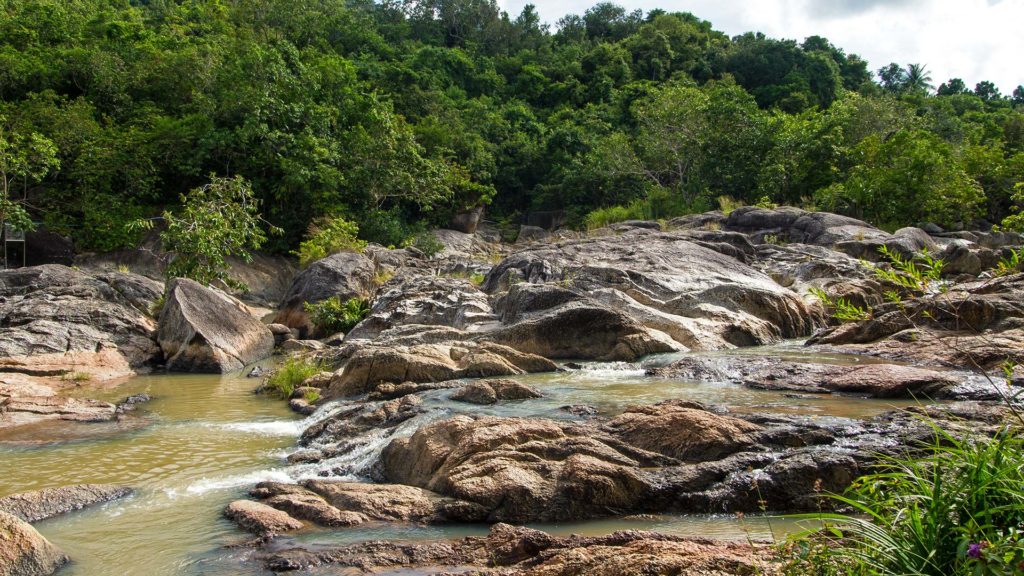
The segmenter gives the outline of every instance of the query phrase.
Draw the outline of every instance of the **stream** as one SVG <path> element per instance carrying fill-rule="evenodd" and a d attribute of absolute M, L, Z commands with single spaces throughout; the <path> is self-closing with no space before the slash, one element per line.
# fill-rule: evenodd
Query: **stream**
<path fill-rule="evenodd" d="M 115 402 L 142 391 L 153 397 L 124 423 L 75 426 L 57 425 L 16 431 L 0 438 L 0 495 L 80 483 L 112 483 L 135 487 L 133 497 L 36 523 L 37 529 L 74 559 L 61 576 L 106 574 L 191 575 L 259 574 L 256 563 L 244 563 L 252 548 L 231 546 L 251 539 L 220 515 L 227 502 L 243 497 L 250 486 L 262 480 L 293 481 L 322 475 L 359 479 L 393 435 L 369 438 L 362 449 L 338 459 L 314 464 L 289 465 L 285 457 L 296 450 L 296 440 L 306 427 L 344 407 L 345 403 L 330 403 L 305 420 L 291 412 L 283 401 L 251 393 L 259 381 L 238 375 L 139 375 L 116 388 L 82 390 L 82 395 Z M 459 413 L 575 418 L 560 408 L 567 405 L 589 405 L 609 416 L 630 406 L 680 398 L 727 405 L 735 411 L 772 411 L 804 414 L 821 418 L 864 418 L 911 401 L 871 400 L 838 396 L 811 396 L 752 390 L 726 383 L 693 383 L 644 377 L 644 367 L 668 362 L 679 355 L 665 355 L 637 363 L 586 363 L 581 370 L 519 377 L 545 394 L 545 398 L 483 407 L 449 401 L 451 390 L 436 390 L 423 395 L 427 414 L 400 427 L 393 434 L 409 434 L 428 420 Z M 663 515 L 533 526 L 557 534 L 598 535 L 624 529 L 656 530 L 664 533 L 733 539 L 781 537 L 796 527 L 791 520 L 757 517 Z M 486 534 L 486 525 L 430 526 L 372 523 L 347 530 L 309 529 L 282 541 L 335 544 L 373 539 L 435 539 Z M 871 360 L 844 356 L 808 356 L 795 341 L 767 349 L 771 354 L 826 363 L 855 364 Z M 765 354 L 764 348 L 715 354 Z M 85 436 L 68 435 L 68 428 L 89 431 Z"/>

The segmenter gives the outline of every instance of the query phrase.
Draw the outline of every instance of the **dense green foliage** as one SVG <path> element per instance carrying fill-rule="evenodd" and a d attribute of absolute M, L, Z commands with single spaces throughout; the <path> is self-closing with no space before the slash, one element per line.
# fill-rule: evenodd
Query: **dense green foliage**
<path fill-rule="evenodd" d="M 173 208 L 182 194 L 205 183 L 209 173 L 250 181 L 263 218 L 286 232 L 269 240 L 269 249 L 295 250 L 310 222 L 325 216 L 358 222 L 360 239 L 398 246 L 419 231 L 410 223 L 442 223 L 454 212 L 487 203 L 492 216 L 509 222 L 532 210 L 566 209 L 577 225 L 594 209 L 622 206 L 651 219 L 713 207 L 713 199 L 724 194 L 743 202 L 812 203 L 893 226 L 927 220 L 949 225 L 978 216 L 998 223 L 1012 211 L 1014 185 L 1024 180 L 1024 88 L 1005 98 L 987 81 L 970 90 L 957 78 L 942 84 L 934 96 L 924 66 L 886 66 L 875 84 L 865 62 L 816 36 L 799 43 L 751 34 L 730 38 L 689 13 L 629 12 L 607 2 L 561 20 L 554 30 L 542 24 L 531 5 L 512 18 L 487 0 L 0 0 L 0 142 L 35 142 L 43 155 L 12 198 L 52 229 L 73 234 L 80 249 L 111 249 L 137 241 L 122 225 Z"/>
<path fill-rule="evenodd" d="M 291 397 L 297 387 L 301 386 L 304 381 L 324 370 L 323 364 L 315 361 L 297 356 L 291 356 L 284 361 L 267 379 L 264 385 L 264 389 L 282 398 L 287 399 Z"/>
<path fill-rule="evenodd" d="M 299 258 L 301 267 L 305 267 L 312 263 L 329 255 L 345 251 L 362 252 L 367 242 L 359 240 L 357 236 L 359 229 L 355 223 L 340 217 L 319 219 L 310 225 L 307 235 L 307 239 L 302 242 L 295 254 Z"/>
<path fill-rule="evenodd" d="M 855 515 L 820 514 L 806 516 L 824 522 L 822 527 L 800 535 L 792 548 L 794 555 L 786 573 L 793 575 L 850 575 L 903 574 L 949 576 L 1024 574 L 1024 468 L 1024 442 L 1015 426 L 1009 426 L 993 439 L 964 439 L 936 427 L 934 444 L 926 448 L 926 455 L 908 454 L 884 459 L 874 472 L 857 480 L 844 496 L 832 496 Z"/>
<path fill-rule="evenodd" d="M 341 332 L 348 332 L 366 317 L 370 312 L 369 304 L 365 299 L 353 298 L 344 301 L 337 296 L 315 303 L 304 303 L 304 309 L 315 329 L 316 333 L 325 336 Z"/>
<path fill-rule="evenodd" d="M 176 212 L 165 212 L 162 219 L 167 225 L 160 235 L 164 248 L 171 257 L 166 273 L 169 278 L 188 277 L 207 285 L 219 281 L 234 287 L 243 287 L 226 275 L 231 265 L 225 259 L 231 255 L 251 262 L 251 250 L 258 249 L 267 239 L 259 214 L 259 203 L 247 181 L 243 177 L 223 178 L 213 176 L 210 183 L 195 189 L 182 196 L 182 209 Z M 140 226 L 127 226 L 131 230 Z M 271 227 L 272 232 L 280 231 Z M 145 220 L 136 222 L 149 223 Z"/>

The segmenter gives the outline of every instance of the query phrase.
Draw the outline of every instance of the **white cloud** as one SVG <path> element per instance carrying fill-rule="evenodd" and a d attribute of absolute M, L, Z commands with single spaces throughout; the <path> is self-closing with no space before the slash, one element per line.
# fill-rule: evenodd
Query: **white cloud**
<path fill-rule="evenodd" d="M 890 62 L 926 64 L 936 85 L 952 77 L 962 78 L 970 87 L 982 80 L 991 80 L 1006 94 L 1024 82 L 1024 68 L 1020 64 L 1024 51 L 1024 0 L 631 0 L 616 2 L 629 9 L 660 8 L 671 11 L 687 11 L 711 22 L 716 29 L 734 35 L 749 31 L 760 31 L 772 37 L 801 40 L 811 35 L 824 36 L 849 53 L 855 53 L 866 59 L 873 71 Z M 544 20 L 553 23 L 566 13 L 581 13 L 598 0 L 571 0 L 567 2 L 533 2 Z M 528 0 L 499 0 L 500 4 L 514 16 Z"/>

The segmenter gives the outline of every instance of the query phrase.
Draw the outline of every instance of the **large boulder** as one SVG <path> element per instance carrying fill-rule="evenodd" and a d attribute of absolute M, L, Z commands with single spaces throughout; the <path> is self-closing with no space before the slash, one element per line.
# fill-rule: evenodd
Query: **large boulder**
<path fill-rule="evenodd" d="M 0 512 L 0 576 L 48 576 L 54 573 L 68 562 L 68 557 L 58 548 L 48 541 L 26 522 L 6 512 Z"/>
<path fill-rule="evenodd" d="M 238 500 L 229 504 L 223 511 L 223 515 L 234 522 L 243 530 L 265 537 L 271 537 L 277 534 L 297 530 L 303 528 L 303 523 L 281 510 L 276 509 L 266 504 L 247 500 Z"/>
<path fill-rule="evenodd" d="M 95 378 L 130 375 L 132 370 L 153 362 L 160 352 L 152 337 L 157 326 L 149 314 L 150 308 L 163 292 L 161 283 L 134 274 L 117 272 L 92 275 L 60 265 L 45 265 L 0 272 L 0 359 L 17 365 L 16 371 L 31 374 L 58 375 L 65 371 L 88 371 L 91 356 L 103 356 L 101 365 L 110 365 L 112 356 L 118 357 L 116 370 L 96 370 Z"/>
<path fill-rule="evenodd" d="M 160 315 L 157 339 L 164 354 L 167 369 L 177 371 L 217 373 L 231 372 L 272 355 L 274 347 L 274 336 L 267 326 L 255 319 L 241 303 L 221 291 L 206 287 L 188 279 L 176 279 L 169 284 L 165 303 Z"/>
<path fill-rule="evenodd" d="M 391 280 L 381 288 L 367 317 L 346 336 L 350 339 L 372 339 L 380 335 L 383 331 L 403 325 L 446 326 L 469 332 L 483 332 L 496 326 L 497 322 L 486 294 L 466 279 L 414 274 L 401 274 Z"/>
<path fill-rule="evenodd" d="M 362 253 L 340 252 L 314 262 L 296 276 L 281 303 L 281 309 L 274 321 L 300 330 L 303 336 L 310 334 L 313 328 L 304 310 L 304 303 L 314 303 L 336 297 L 344 301 L 354 298 L 367 299 L 372 295 L 377 286 L 376 277 L 377 268 L 373 260 Z"/>
<path fill-rule="evenodd" d="M 511 254 L 489 273 L 483 287 L 492 296 L 504 326 L 486 337 L 525 350 L 557 357 L 632 359 L 649 353 L 683 349 L 715 349 L 762 344 L 809 334 L 820 319 L 820 313 L 809 308 L 798 295 L 783 287 L 764 274 L 730 256 L 698 244 L 689 238 L 689 231 L 664 233 L 644 228 L 633 228 L 623 234 L 539 245 Z"/>
<path fill-rule="evenodd" d="M 438 382 L 462 378 L 507 376 L 556 370 L 556 365 L 548 359 L 489 342 L 447 342 L 409 346 L 387 346 L 371 345 L 360 348 L 332 378 L 326 395 L 329 399 L 371 392 L 379 383 Z"/>

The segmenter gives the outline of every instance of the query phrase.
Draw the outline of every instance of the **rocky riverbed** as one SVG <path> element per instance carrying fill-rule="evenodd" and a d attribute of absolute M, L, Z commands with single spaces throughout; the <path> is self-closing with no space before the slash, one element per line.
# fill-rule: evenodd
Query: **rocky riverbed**
<path fill-rule="evenodd" d="M 131 394 L 131 376 L 158 370 L 229 374 L 277 352 L 315 359 L 326 370 L 308 380 L 290 406 L 310 415 L 277 472 L 233 485 L 248 496 L 222 505 L 226 516 L 250 534 L 238 569 L 252 573 L 325 569 L 464 571 L 509 574 L 771 573 L 775 569 L 769 547 L 634 530 L 566 537 L 521 526 L 677 515 L 808 511 L 821 508 L 823 492 L 841 491 L 882 455 L 912 449 L 931 434 L 925 416 L 963 434 L 989 434 L 1002 423 L 1005 398 L 1013 395 L 1024 374 L 1004 363 L 1024 361 L 1024 274 L 995 275 L 990 271 L 1022 238 L 1006 233 L 927 234 L 916 227 L 891 234 L 847 217 L 789 209 L 740 208 L 727 216 L 716 212 L 660 223 L 628 222 L 587 234 L 563 232 L 509 246 L 485 228 L 473 235 L 438 230 L 446 250 L 431 259 L 412 248 L 335 254 L 295 274 L 290 284 L 277 278 L 259 283 L 247 299 L 181 279 L 170 283 L 110 268 L 117 260 L 93 258 L 80 269 L 51 265 L 0 273 L 0 442 L 41 442 L 127 434 L 153 426 L 143 397 Z M 3 522 L 19 522 L 19 541 L 0 543 L 1 557 L 21 574 L 49 573 L 64 555 L 37 536 L 13 508 L 70 511 L 80 508 L 74 497 L 96 487 L 49 490 L 0 500 Z M 943 279 L 894 303 L 886 294 L 898 288 L 874 272 L 881 246 L 909 258 L 924 249 L 946 261 Z M 334 297 L 368 299 L 369 315 L 347 334 L 319 334 L 301 305 Z M 342 545 L 304 538 L 307 533 L 377 534 L 382 526 L 492 526 L 488 533 L 445 541 L 442 527 L 427 541 L 368 541 L 346 536 Z M 872 310 L 867 320 L 841 324 L 832 319 L 811 287 Z"/>

